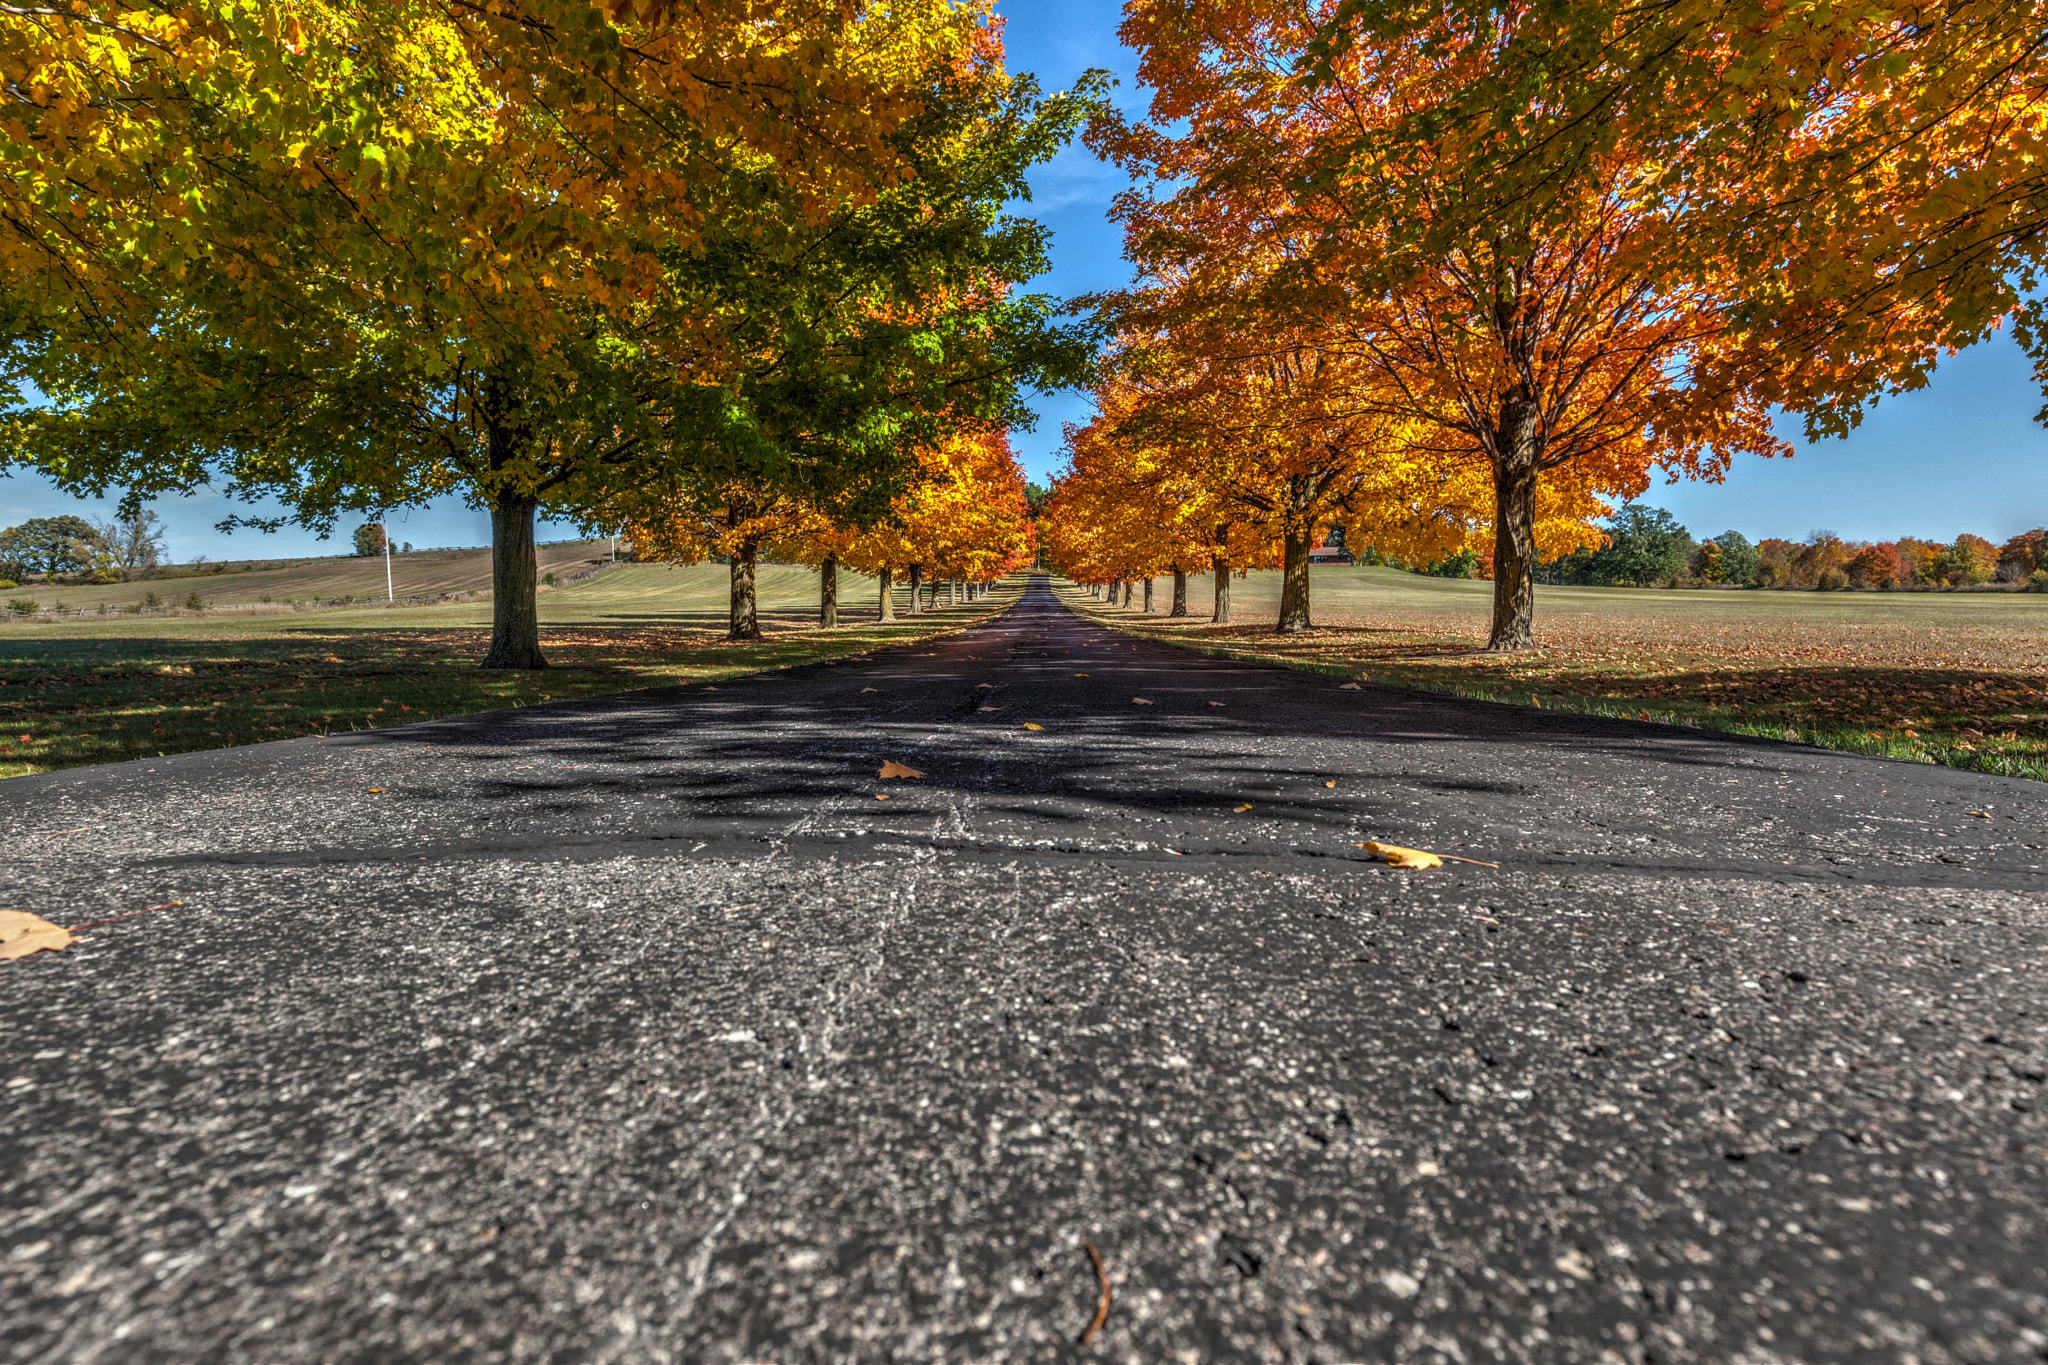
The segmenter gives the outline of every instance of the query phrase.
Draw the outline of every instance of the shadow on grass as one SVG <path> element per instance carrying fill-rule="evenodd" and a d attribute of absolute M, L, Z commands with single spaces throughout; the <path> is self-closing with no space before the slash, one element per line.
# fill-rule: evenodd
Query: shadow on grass
<path fill-rule="evenodd" d="M 1474 650 L 1470 641 L 1415 640 L 1409 631 L 1334 626 L 1289 636 L 1240 626 L 1184 625 L 1106 610 L 1084 601 L 1074 604 L 1105 627 L 1199 652 L 1466 698 L 1774 738 L 1884 757 L 1931 762 L 2009 776 L 2048 780 L 2048 689 L 2037 674 L 2004 669 L 1907 667 L 1868 663 L 1623 669 L 1587 660 L 1562 650 L 1503 655 Z M 1409 634 L 1407 642 L 1376 647 L 1363 638 L 1375 634 Z"/>
<path fill-rule="evenodd" d="M 542 646 L 552 666 L 543 672 L 482 672 L 474 666 L 490 639 L 485 627 L 324 623 L 300 618 L 264 631 L 223 637 L 173 636 L 37 639 L 31 635 L 0 639 L 0 777 L 270 741 L 298 735 L 356 731 L 674 683 L 714 679 L 905 643 L 962 628 L 1015 600 L 1009 594 L 886 623 L 858 619 L 828 631 L 807 614 L 779 612 L 765 620 L 766 638 L 753 642 L 726 642 L 724 613 L 680 613 L 706 625 L 573 623 L 542 626 Z"/>

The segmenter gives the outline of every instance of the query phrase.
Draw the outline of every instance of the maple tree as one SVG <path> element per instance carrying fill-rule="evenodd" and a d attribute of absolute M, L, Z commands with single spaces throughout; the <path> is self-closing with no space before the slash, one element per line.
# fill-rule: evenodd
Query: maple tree
<path fill-rule="evenodd" d="M 7 20 L 5 59 L 51 97 L 3 131 L 29 191 L 1 204 L 35 246 L 2 262 L 16 303 L 61 277 L 16 368 L 54 402 L 12 413 L 6 451 L 85 493 L 124 483 L 130 501 L 219 479 L 236 495 L 281 497 L 291 519 L 326 529 L 347 508 L 396 507 L 454 490 L 492 512 L 495 628 L 485 666 L 541 667 L 531 537 L 537 508 L 573 514 L 690 458 L 715 475 L 777 476 L 804 438 L 845 463 L 849 428 L 876 425 L 873 392 L 819 418 L 833 384 L 887 385 L 917 353 L 944 352 L 956 386 L 973 366 L 1014 375 L 1076 346 L 1044 324 L 1045 302 L 1007 296 L 975 267 L 1043 252 L 1033 228 L 992 211 L 1074 114 L 1041 115 L 1031 91 L 1005 77 L 986 7 L 931 0 L 851 11 L 833 3 L 719 8 L 517 0 L 471 5 L 367 3 L 298 16 L 221 0 L 177 9 L 155 33 L 124 26 L 112 10 Z M 841 266 L 919 213 L 950 237 L 954 292 L 975 301 L 878 333 L 776 312 L 762 290 L 817 294 L 815 263 L 842 242 Z M 853 481 L 887 479 L 888 433 L 870 429 Z M 761 329 L 786 323 L 776 381 L 758 385 Z M 81 137 L 109 150 L 71 179 Z M 122 209 L 140 209 L 132 241 L 109 228 Z M 886 253 L 862 264 L 876 277 L 901 264 Z M 862 307 L 847 316 L 878 324 L 892 309 Z"/>
<path fill-rule="evenodd" d="M 894 619 L 892 591 L 897 571 L 908 571 L 911 612 L 922 610 L 917 591 L 926 580 L 985 584 L 1029 564 L 1035 555 L 1034 526 L 1025 497 L 1025 479 L 1003 432 L 971 429 L 958 432 L 920 456 L 918 482 L 894 500 L 887 516 L 866 527 L 844 527 L 821 538 L 821 545 L 834 559 L 878 578 L 882 620 Z"/>
<path fill-rule="evenodd" d="M 1763 400 L 1733 380 L 1708 382 L 1735 298 L 1722 282 L 1673 277 L 1658 264 L 1683 213 L 1644 211 L 1632 191 L 1644 167 L 1624 151 L 1591 156 L 1574 183 L 1577 197 L 1541 218 L 1503 219 L 1432 237 L 1433 216 L 1456 222 L 1462 189 L 1456 145 L 1394 138 L 1388 131 L 1463 79 L 1463 67 L 1486 56 L 1418 16 L 1405 42 L 1327 50 L 1312 80 L 1295 59 L 1321 40 L 1342 7 L 1244 4 L 1213 11 L 1140 3 L 1127 16 L 1124 39 L 1145 53 L 1141 70 L 1156 91 L 1148 126 L 1106 120 L 1097 141 L 1147 181 L 1120 202 L 1131 253 L 1168 297 L 1154 315 L 1177 330 L 1199 325 L 1207 346 L 1236 365 L 1275 363 L 1269 337 L 1350 375 L 1327 408 L 1351 422 L 1377 422 L 1380 442 L 1402 451 L 1424 485 L 1437 478 L 1441 511 L 1468 523 L 1490 523 L 1495 596 L 1491 649 L 1531 645 L 1536 563 L 1587 539 L 1586 520 L 1647 487 L 1649 469 L 1715 479 L 1736 452 L 1780 453 Z M 1460 506 L 1476 471 L 1489 481 L 1491 507 Z M 1404 220 L 1387 217 L 1388 181 L 1399 180 Z"/>
<path fill-rule="evenodd" d="M 1359 50 L 1402 55 L 1378 69 L 1403 79 L 1391 118 L 1324 143 L 1312 178 L 1370 181 L 1372 217 L 1393 227 L 1410 264 L 1433 262 L 1461 240 L 1525 222 L 1540 232 L 1573 219 L 1588 187 L 1617 156 L 1635 165 L 1630 194 L 1646 210 L 1684 220 L 1659 248 L 1658 265 L 1674 278 L 1734 280 L 1729 339 L 1716 370 L 1806 415 L 1812 431 L 1845 434 L 1875 396 L 1924 383 L 1941 353 L 1982 337 L 2034 292 L 2048 228 L 2041 155 L 2048 146 L 2048 79 L 2041 61 L 2044 12 L 2038 1 L 1960 0 L 1782 7 L 1765 0 L 1678 0 L 1649 7 L 1604 0 L 1567 6 L 1448 9 L 1418 0 L 1349 0 L 1323 11 L 1298 73 L 1311 83 L 1337 76 Z M 1456 198 L 1376 168 L 1406 168 L 1416 161 L 1454 169 Z M 2022 307 L 2023 339 L 2041 356 L 2039 301 Z"/>

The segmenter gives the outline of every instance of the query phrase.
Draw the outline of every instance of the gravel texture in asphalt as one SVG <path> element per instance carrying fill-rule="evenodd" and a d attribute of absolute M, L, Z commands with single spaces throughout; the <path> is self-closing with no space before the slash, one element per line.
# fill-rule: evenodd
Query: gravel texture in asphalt
<path fill-rule="evenodd" d="M 1053 1362 L 1976 1362 L 2048 1359 L 2048 1207 L 2041 1100 L 2048 1069 L 2048 786 L 1771 743 L 1384 690 L 1137 644 L 1071 614 L 1041 580 L 996 621 L 923 647 L 730 682 L 16 780 L 0 785 L 0 904 L 72 926 L 161 905 L 0 969 L 0 1359 L 12 1362 Z M 1368 839 L 1494 862 L 1407 872 L 1368 859 Z M 1102 1299 L 1091 1244 L 1113 1289 L 1100 1333 L 1079 1345 Z"/>

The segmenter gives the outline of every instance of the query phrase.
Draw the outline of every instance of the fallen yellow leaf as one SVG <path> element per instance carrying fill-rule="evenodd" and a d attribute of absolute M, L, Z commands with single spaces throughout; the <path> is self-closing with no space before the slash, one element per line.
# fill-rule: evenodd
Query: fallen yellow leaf
<path fill-rule="evenodd" d="M 372 794 L 379 794 L 386 790 L 382 788 L 370 788 L 366 790 Z"/>
<path fill-rule="evenodd" d="M 860 691 L 863 693 L 872 693 L 879 692 L 879 689 L 871 687 L 865 687 Z"/>
<path fill-rule="evenodd" d="M 881 801 L 885 801 L 891 799 L 890 794 L 876 794 L 875 799 Z"/>
<path fill-rule="evenodd" d="M 1022 728 L 1028 731 L 1035 731 L 1033 732 L 1043 731 L 1044 727 L 1038 723 L 1025 722 Z"/>
<path fill-rule="evenodd" d="M 1326 780 L 1323 785 L 1327 788 L 1335 788 L 1338 783 L 1334 780 Z"/>
<path fill-rule="evenodd" d="M 1971 810 L 1966 813 L 1973 817 L 1989 819 L 1992 818 L 1987 812 L 1976 810 Z"/>
<path fill-rule="evenodd" d="M 921 778 L 926 775 L 921 771 L 891 760 L 886 760 L 879 771 L 879 776 L 884 779 L 899 778 Z"/>
<path fill-rule="evenodd" d="M 1252 809 L 1251 803 L 1246 803 L 1234 808 L 1234 813 L 1240 813 L 1248 811 Z"/>
<path fill-rule="evenodd" d="M 1086 678 L 1090 676 L 1088 673 L 1076 673 L 1072 675 L 1077 678 Z"/>
<path fill-rule="evenodd" d="M 71 932 L 27 912 L 0 910 L 0 960 L 18 958 L 40 951 L 59 951 L 74 941 Z"/>
<path fill-rule="evenodd" d="M 1441 867 L 1443 860 L 1435 853 L 1376 842 L 1368 842 L 1362 845 L 1368 852 L 1398 867 L 1421 869 Z"/>
<path fill-rule="evenodd" d="M 1152 701 L 1141 697 L 1135 697 L 1132 699 L 1134 704 L 1143 705 L 1151 705 L 1156 704 Z"/>

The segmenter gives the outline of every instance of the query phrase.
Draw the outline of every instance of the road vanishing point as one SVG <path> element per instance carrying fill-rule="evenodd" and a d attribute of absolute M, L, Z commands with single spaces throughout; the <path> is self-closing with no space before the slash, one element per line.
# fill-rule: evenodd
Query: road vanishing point
<path fill-rule="evenodd" d="M 1134 642 L 1069 611 L 1041 577 L 999 618 L 930 644 L 731 681 L 19 779 L 0 785 L 0 905 L 91 929 L 69 948 L 0 965 L 0 1360 L 363 1365 L 387 1362 L 1492 1362 L 1993 1362 L 2048 1359 L 2048 1208 L 2042 1104 L 2048 1069 L 2048 786 L 1771 742 L 1382 689 Z M 1479 860 L 1412 872 L 1370 858 L 1374 839 Z"/>

